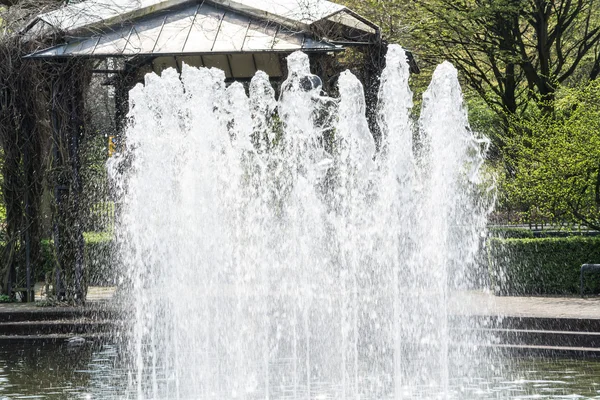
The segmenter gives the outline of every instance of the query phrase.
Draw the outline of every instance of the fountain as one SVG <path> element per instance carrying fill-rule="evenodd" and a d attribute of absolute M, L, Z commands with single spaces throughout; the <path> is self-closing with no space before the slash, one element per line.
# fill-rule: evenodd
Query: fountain
<path fill-rule="evenodd" d="M 121 192 L 123 206 L 119 232 L 125 281 L 131 295 L 127 302 L 132 324 L 127 340 L 130 357 L 129 385 L 137 398 L 220 399 L 362 399 L 467 398 L 450 387 L 454 378 L 468 379 L 472 371 L 487 363 L 488 354 L 475 355 L 472 347 L 485 344 L 466 327 L 460 344 L 451 339 L 448 303 L 453 293 L 477 285 L 476 257 L 490 202 L 481 194 L 487 187 L 480 174 L 486 143 L 470 131 L 455 68 L 446 62 L 438 67 L 424 96 L 420 120 L 415 124 L 410 114 L 413 106 L 406 55 L 399 46 L 390 46 L 381 82 L 377 115 L 383 141 L 378 152 L 365 116 L 366 106 L 361 82 L 348 71 L 340 74 L 338 99 L 323 96 L 318 78 L 310 74 L 308 57 L 300 51 L 287 57 L 289 74 L 278 100 L 266 74 L 258 72 L 249 85 L 249 97 L 239 82 L 226 87 L 222 70 L 184 67 L 180 75 L 171 68 L 158 76 L 150 73 L 130 94 L 130 121 L 126 139 L 128 171 L 124 176 L 112 171 Z"/>

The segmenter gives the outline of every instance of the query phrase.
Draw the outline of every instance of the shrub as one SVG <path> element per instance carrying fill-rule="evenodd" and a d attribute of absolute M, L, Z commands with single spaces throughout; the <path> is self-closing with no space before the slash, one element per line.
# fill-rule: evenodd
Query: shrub
<path fill-rule="evenodd" d="M 1 294 L 0 297 L 0 303 L 10 303 L 14 301 L 11 297 L 5 294 Z"/>
<path fill-rule="evenodd" d="M 554 294 L 579 294 L 579 275 L 581 265 L 585 263 L 600 263 L 600 237 L 573 236 L 563 238 L 507 239 L 491 238 L 488 243 L 488 249 L 491 283 L 496 294 L 509 295 Z M 598 293 L 600 289 L 600 278 L 596 275 L 586 276 L 586 292 Z"/>
<path fill-rule="evenodd" d="M 543 238 L 560 237 L 583 236 L 598 236 L 599 232 L 597 231 L 566 231 L 562 230 L 560 231 L 546 230 L 534 232 L 535 237 Z"/>

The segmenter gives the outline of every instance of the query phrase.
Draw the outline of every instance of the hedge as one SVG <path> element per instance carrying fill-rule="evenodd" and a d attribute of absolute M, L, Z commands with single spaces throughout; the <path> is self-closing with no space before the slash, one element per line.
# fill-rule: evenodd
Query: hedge
<path fill-rule="evenodd" d="M 536 231 L 533 233 L 535 238 L 542 238 L 561 237 L 582 236 L 586 236 L 590 237 L 595 236 L 599 236 L 599 232 L 595 231 L 559 231 L 546 230 L 542 231 Z"/>
<path fill-rule="evenodd" d="M 104 285 L 111 284 L 114 277 L 113 262 L 113 246 L 112 235 L 105 233 L 84 233 L 85 245 L 85 261 L 87 281 L 89 285 Z M 43 239 L 41 245 L 43 258 L 38 268 L 36 268 L 36 281 L 44 281 L 46 273 L 52 272 L 56 263 L 54 244 L 52 240 L 48 239 Z"/>
<path fill-rule="evenodd" d="M 509 239 L 491 238 L 488 243 L 488 249 L 491 283 L 496 294 L 505 295 L 528 295 L 537 294 L 554 295 L 579 294 L 579 288 L 580 266 L 585 263 L 600 263 L 600 237 L 573 236 L 561 238 Z M 597 274 L 586 276 L 586 293 L 600 293 L 600 278 Z"/>

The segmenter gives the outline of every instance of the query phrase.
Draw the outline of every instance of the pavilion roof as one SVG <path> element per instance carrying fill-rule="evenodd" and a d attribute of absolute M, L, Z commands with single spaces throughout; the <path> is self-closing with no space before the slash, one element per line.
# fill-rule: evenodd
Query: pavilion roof
<path fill-rule="evenodd" d="M 297 50 L 308 52 L 327 52 L 341 50 L 346 46 L 371 44 L 379 40 L 379 27 L 343 6 L 327 1 L 304 0 L 88 0 L 67 6 L 39 16 L 30 26 L 26 35 L 41 35 L 59 33 L 65 38 L 59 45 L 37 51 L 29 56 L 36 58 L 48 58 L 82 56 L 102 58 L 106 57 L 143 55 L 154 56 L 167 56 L 176 55 L 290 52 Z"/>

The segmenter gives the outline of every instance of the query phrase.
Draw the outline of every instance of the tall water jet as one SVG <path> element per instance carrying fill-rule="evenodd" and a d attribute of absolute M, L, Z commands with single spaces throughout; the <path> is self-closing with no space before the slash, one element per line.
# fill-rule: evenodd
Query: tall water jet
<path fill-rule="evenodd" d="M 409 87 L 409 69 L 405 52 L 400 46 L 391 45 L 386 56 L 386 67 L 382 73 L 379 93 L 378 116 L 379 126 L 382 133 L 382 151 L 378 160 L 380 171 L 378 194 L 379 198 L 374 208 L 375 227 L 390 224 L 397 228 L 385 230 L 373 252 L 384 256 L 378 269 L 389 268 L 388 282 L 392 285 L 390 292 L 393 312 L 388 316 L 393 320 L 389 323 L 390 335 L 393 339 L 393 378 L 396 396 L 401 392 L 401 388 L 415 367 L 405 360 L 416 358 L 404 349 L 417 339 L 414 330 L 422 321 L 407 325 L 403 322 L 415 317 L 419 311 L 410 297 L 414 292 L 413 284 L 419 282 L 413 274 L 419 268 L 415 263 L 416 245 L 414 236 L 417 214 L 417 173 L 414 155 L 412 120 L 410 114 L 413 105 L 412 92 Z"/>
<path fill-rule="evenodd" d="M 181 77 L 173 70 L 150 76 L 131 92 L 130 124 L 127 131 L 126 173 L 118 177 L 116 164 L 112 173 L 122 188 L 123 206 L 119 231 L 126 284 L 130 287 L 129 306 L 133 321 L 128 343 L 132 359 L 130 381 L 137 398 L 262 399 L 364 399 L 449 397 L 449 336 L 447 302 L 450 291 L 465 288 L 466 267 L 472 263 L 486 214 L 475 200 L 482 157 L 479 143 L 468 130 L 455 71 L 445 64 L 437 70 L 424 102 L 417 144 L 410 114 L 412 103 L 406 55 L 399 46 L 390 46 L 382 81 L 378 113 L 383 145 L 378 152 L 368 126 L 362 85 L 349 71 L 340 75 L 338 100 L 323 95 L 319 78 L 311 74 L 307 55 L 297 52 L 288 57 L 288 74 L 278 101 L 265 73 L 258 72 L 249 85 L 249 98 L 239 82 L 226 86 L 223 71 L 184 66 Z"/>
<path fill-rule="evenodd" d="M 375 143 L 368 127 L 363 86 L 355 76 L 347 71 L 341 74 L 339 81 L 340 102 L 337 128 L 338 148 L 336 193 L 334 203 L 335 208 L 330 217 L 336 230 L 335 235 L 338 240 L 340 269 L 339 276 L 340 303 L 341 313 L 341 375 L 342 399 L 355 397 L 361 390 L 361 363 L 359 349 L 361 345 L 359 337 L 366 329 L 362 315 L 360 295 L 364 296 L 364 282 L 365 278 L 364 255 L 366 251 L 364 243 L 368 243 L 368 216 L 364 212 L 368 206 L 370 176 L 374 171 Z"/>
<path fill-rule="evenodd" d="M 422 150 L 421 156 L 423 185 L 422 205 L 427 212 L 422 214 L 420 263 L 428 266 L 432 291 L 438 294 L 431 301 L 432 318 L 440 323 L 434 339 L 439 347 L 439 368 L 442 382 L 448 382 L 449 366 L 449 347 L 448 304 L 453 293 L 475 287 L 482 275 L 476 271 L 475 258 L 485 233 L 487 215 L 490 210 L 490 198 L 484 194 L 489 186 L 482 185 L 481 168 L 488 143 L 486 139 L 479 138 L 470 130 L 457 71 L 450 63 L 444 62 L 435 69 L 429 88 L 424 92 L 419 131 Z M 453 363 L 473 368 L 479 361 L 473 354 L 473 347 L 481 340 L 474 336 L 474 330 L 462 329 L 461 346 L 452 355 Z M 464 370 L 465 374 L 473 372 Z"/>

